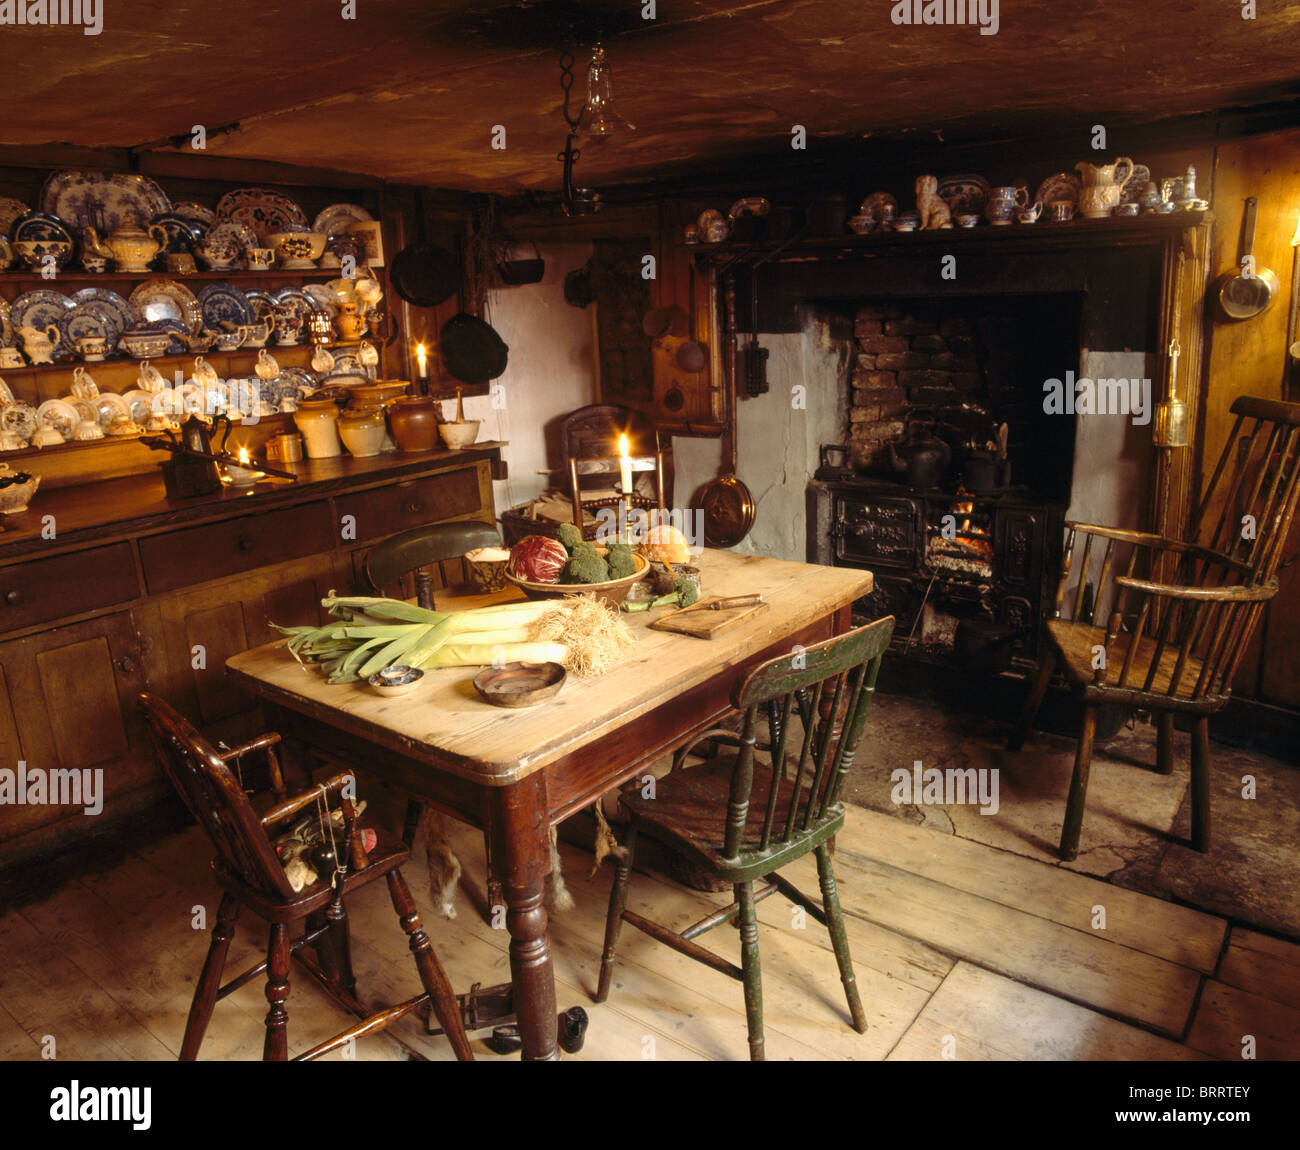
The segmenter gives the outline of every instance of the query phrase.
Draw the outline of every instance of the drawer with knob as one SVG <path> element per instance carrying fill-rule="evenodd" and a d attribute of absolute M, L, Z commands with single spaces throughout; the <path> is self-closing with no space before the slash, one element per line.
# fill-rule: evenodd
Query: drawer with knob
<path fill-rule="evenodd" d="M 0 570 L 0 632 L 7 632 L 129 601 L 140 593 L 129 542 L 41 559 L 32 559 Z"/>
<path fill-rule="evenodd" d="M 331 550 L 339 539 L 324 501 L 175 531 L 140 539 L 139 545 L 148 591 L 155 594 Z"/>
<path fill-rule="evenodd" d="M 483 506 L 478 469 L 472 467 L 368 491 L 345 495 L 335 499 L 338 516 L 354 516 L 356 542 L 387 536 L 410 528 L 474 513 Z"/>

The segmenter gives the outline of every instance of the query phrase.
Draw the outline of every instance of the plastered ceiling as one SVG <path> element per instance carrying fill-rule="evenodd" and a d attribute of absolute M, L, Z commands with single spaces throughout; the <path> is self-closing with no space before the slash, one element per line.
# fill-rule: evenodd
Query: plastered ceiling
<path fill-rule="evenodd" d="M 712 0 L 656 0 L 654 20 L 642 19 L 642 0 L 516 0 L 512 3 L 457 3 L 453 0 L 355 0 L 355 19 L 343 19 L 344 0 L 268 4 L 265 0 L 103 0 L 103 32 L 92 37 L 73 27 L 0 27 L 5 116 L 0 117 L 0 143 L 129 147 L 238 122 L 239 132 L 209 139 L 208 153 L 326 166 L 415 183 L 504 192 L 558 187 L 564 134 L 558 56 L 564 42 L 588 43 L 602 32 L 614 73 L 618 109 L 638 130 L 585 145 L 579 171 L 582 183 L 640 180 L 698 171 L 737 155 L 790 154 L 791 128 L 803 124 L 813 145 L 914 132 L 956 141 L 1142 121 L 1300 96 L 1300 4 L 1261 0 L 1254 19 L 1244 19 L 1238 0 L 1001 1 L 996 36 L 970 26 L 899 26 L 891 22 L 891 0 L 762 0 L 734 5 Z M 491 147 L 497 125 L 505 128 L 505 148 Z M 574 95 L 585 95 L 582 54 Z"/>

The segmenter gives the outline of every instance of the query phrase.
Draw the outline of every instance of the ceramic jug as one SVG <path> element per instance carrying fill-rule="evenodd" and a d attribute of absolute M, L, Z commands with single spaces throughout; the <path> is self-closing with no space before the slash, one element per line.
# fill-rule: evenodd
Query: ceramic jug
<path fill-rule="evenodd" d="M 339 456 L 342 450 L 338 431 L 339 410 L 332 399 L 304 400 L 292 414 L 297 430 L 302 434 L 308 458 L 325 458 Z M 285 404 L 281 403 L 281 411 L 285 410 Z"/>
<path fill-rule="evenodd" d="M 53 357 L 61 338 L 58 326 L 52 323 L 43 329 L 31 326 L 20 327 L 17 333 L 22 342 L 24 351 L 30 363 L 34 365 L 53 363 Z"/>
<path fill-rule="evenodd" d="M 150 225 L 148 231 L 126 224 L 116 229 L 107 237 L 106 244 L 119 271 L 130 273 L 146 272 L 148 263 L 167 246 L 168 238 L 164 229 L 158 225 Z"/>
<path fill-rule="evenodd" d="M 1085 161 L 1078 162 L 1074 167 L 1081 173 L 1082 183 L 1079 195 L 1080 214 L 1087 218 L 1106 218 L 1120 201 L 1125 187 L 1133 175 L 1133 161 L 1126 157 L 1120 157 L 1111 164 L 1095 165 Z"/>
<path fill-rule="evenodd" d="M 998 226 L 1005 226 L 1014 222 L 1019 208 L 1026 206 L 1028 199 L 1028 190 L 1022 187 L 1006 186 L 991 189 L 985 210 L 985 215 L 991 225 Z"/>

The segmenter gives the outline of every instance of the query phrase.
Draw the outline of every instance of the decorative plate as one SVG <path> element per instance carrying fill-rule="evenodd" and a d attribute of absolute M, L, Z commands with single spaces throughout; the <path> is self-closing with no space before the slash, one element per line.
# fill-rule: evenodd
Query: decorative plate
<path fill-rule="evenodd" d="M 205 230 L 212 227 L 216 222 L 216 216 L 212 209 L 189 201 L 173 204 L 172 210 L 175 215 L 192 222 L 202 225 Z"/>
<path fill-rule="evenodd" d="M 42 210 L 59 217 L 78 229 L 93 225 L 102 236 L 126 224 L 144 229 L 154 217 L 171 209 L 170 199 L 152 179 L 138 174 L 65 171 L 52 173 L 46 180 L 41 197 Z"/>
<path fill-rule="evenodd" d="M 224 281 L 218 281 L 206 285 L 199 293 L 198 297 L 202 312 L 204 326 L 218 331 L 222 323 L 228 322 L 238 326 L 250 324 L 256 322 L 254 311 L 243 291 Z"/>
<path fill-rule="evenodd" d="M 287 287 L 274 293 L 273 298 L 278 308 L 292 313 L 298 320 L 300 327 L 306 324 L 307 318 L 314 312 L 322 310 L 318 304 L 300 288 L 294 287 Z"/>
<path fill-rule="evenodd" d="M 273 324 L 275 311 L 278 306 L 274 297 L 268 292 L 257 289 L 250 289 L 243 292 L 255 317 L 253 323 L 268 319 Z"/>
<path fill-rule="evenodd" d="M 1067 172 L 1060 172 L 1048 177 L 1039 185 L 1035 195 L 1035 202 L 1041 202 L 1046 210 L 1047 205 L 1054 201 L 1067 201 L 1077 204 L 1081 183 L 1078 176 Z"/>
<path fill-rule="evenodd" d="M 162 320 L 173 320 L 183 325 L 190 335 L 197 335 L 203 326 L 203 310 L 193 293 L 182 284 L 171 280 L 158 280 L 140 284 L 131 294 L 130 304 L 143 320 L 151 326 Z"/>
<path fill-rule="evenodd" d="M 29 206 L 21 201 L 10 197 L 0 197 L 0 236 L 11 237 L 11 229 L 16 221 L 31 210 Z"/>
<path fill-rule="evenodd" d="M 318 388 L 321 384 L 319 378 L 308 369 L 299 367 L 285 367 L 281 369 L 279 379 L 275 382 L 280 387 L 280 397 L 289 396 L 295 398 L 301 398 Z"/>
<path fill-rule="evenodd" d="M 80 416 L 76 408 L 71 403 L 61 399 L 51 399 L 41 404 L 37 411 L 38 425 L 53 427 L 66 439 L 70 439 L 73 431 L 80 421 Z"/>
<path fill-rule="evenodd" d="M 298 225 L 307 226 L 309 222 L 301 207 L 286 195 L 263 188 L 243 188 L 228 193 L 217 203 L 216 214 L 219 220 L 234 220 L 254 228 L 260 241 L 271 233 L 284 229 L 286 225 Z"/>
<path fill-rule="evenodd" d="M 24 401 L 17 401 L 4 408 L 0 413 L 0 429 L 17 433 L 24 439 L 31 439 L 40 424 L 36 407 Z"/>
<path fill-rule="evenodd" d="M 312 227 L 313 232 L 324 233 L 327 237 L 346 233 L 351 224 L 356 223 L 373 221 L 373 216 L 365 209 L 359 205 L 344 203 L 330 205 L 317 214 Z"/>
<path fill-rule="evenodd" d="M 893 196 L 885 192 L 876 192 L 864 199 L 859 208 L 859 214 L 872 216 L 878 219 L 883 217 L 882 209 L 888 207 L 892 213 L 896 215 L 898 206 L 897 201 Z"/>
<path fill-rule="evenodd" d="M 13 242 L 23 241 L 27 242 L 56 241 L 74 243 L 74 236 L 64 220 L 52 214 L 40 212 L 31 212 L 14 223 L 10 237 Z"/>
<path fill-rule="evenodd" d="M 344 375 L 351 376 L 359 375 L 364 377 L 366 373 L 358 355 L 352 352 L 334 352 L 334 367 L 329 374 L 331 378 Z"/>
<path fill-rule="evenodd" d="M 168 253 L 190 253 L 196 241 L 200 240 L 207 229 L 173 211 L 159 214 L 150 221 L 151 225 L 161 226 L 169 241 L 164 251 Z"/>
<path fill-rule="evenodd" d="M 66 312 L 75 306 L 72 300 L 58 292 L 47 289 L 38 289 L 22 294 L 12 302 L 10 317 L 13 331 L 30 326 L 43 330 L 52 324 L 58 326 Z M 61 338 L 57 351 L 71 354 L 74 349 Z"/>
<path fill-rule="evenodd" d="M 107 431 L 115 418 L 124 417 L 128 420 L 132 419 L 131 408 L 124 397 L 116 393 L 102 392 L 95 402 L 101 427 Z"/>
<path fill-rule="evenodd" d="M 1152 179 L 1149 167 L 1145 164 L 1135 163 L 1132 169 L 1132 173 L 1122 192 L 1121 203 L 1139 203 L 1143 194 L 1145 186 Z"/>
<path fill-rule="evenodd" d="M 98 396 L 96 399 L 68 398 L 67 402 L 77 411 L 80 422 L 94 424 L 99 423 L 98 402 Z"/>
<path fill-rule="evenodd" d="M 74 293 L 71 298 L 76 305 L 93 301 L 104 314 L 112 317 L 115 330 L 114 339 L 118 338 L 123 332 L 136 325 L 140 319 L 128 301 L 117 293 L 107 288 L 92 287 L 82 289 Z"/>
<path fill-rule="evenodd" d="M 111 346 L 115 343 L 118 333 L 112 320 L 103 309 L 92 301 L 88 301 L 76 305 L 70 310 L 66 311 L 59 321 L 62 343 L 74 349 L 76 340 L 85 337 L 96 337 L 108 340 Z"/>
<path fill-rule="evenodd" d="M 213 225 L 206 234 L 206 238 L 217 240 L 228 239 L 236 246 L 241 253 L 247 248 L 260 246 L 259 237 L 255 230 L 242 223 L 231 220 L 222 220 Z"/>
<path fill-rule="evenodd" d="M 939 196 L 947 202 L 954 216 L 958 214 L 978 214 L 983 212 L 987 202 L 990 183 L 983 177 L 976 174 L 965 174 L 940 178 L 937 191 Z"/>
<path fill-rule="evenodd" d="M 332 316 L 337 314 L 338 297 L 330 288 L 322 284 L 303 285 L 302 291 L 311 299 L 318 309 L 326 312 Z"/>
<path fill-rule="evenodd" d="M 10 318 L 10 302 L 6 299 L 0 296 L 0 346 L 12 346 L 13 334 Z"/>

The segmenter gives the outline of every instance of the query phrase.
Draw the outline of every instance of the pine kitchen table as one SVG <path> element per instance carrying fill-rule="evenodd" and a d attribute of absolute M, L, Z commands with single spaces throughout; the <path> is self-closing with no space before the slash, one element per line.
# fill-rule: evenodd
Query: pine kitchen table
<path fill-rule="evenodd" d="M 271 729 L 323 752 L 342 756 L 439 810 L 487 831 L 504 893 L 514 1000 L 526 1059 L 558 1059 L 555 991 L 543 896 L 550 864 L 549 829 L 710 726 L 729 709 L 731 690 L 742 670 L 849 629 L 851 603 L 873 589 L 871 573 L 711 550 L 699 560 L 706 594 L 725 597 L 761 593 L 769 608 L 708 640 L 647 628 L 660 611 L 625 616 L 637 642 L 605 676 L 584 680 L 570 674 L 558 696 L 533 708 L 512 710 L 492 706 L 479 699 L 472 682 L 477 668 L 447 668 L 428 672 L 413 694 L 399 698 L 382 697 L 363 684 L 328 685 L 319 671 L 299 666 L 280 640 L 231 657 L 226 668 L 240 686 L 266 703 Z M 438 609 L 472 607 L 519 597 L 514 587 L 494 596 L 438 597 Z"/>

